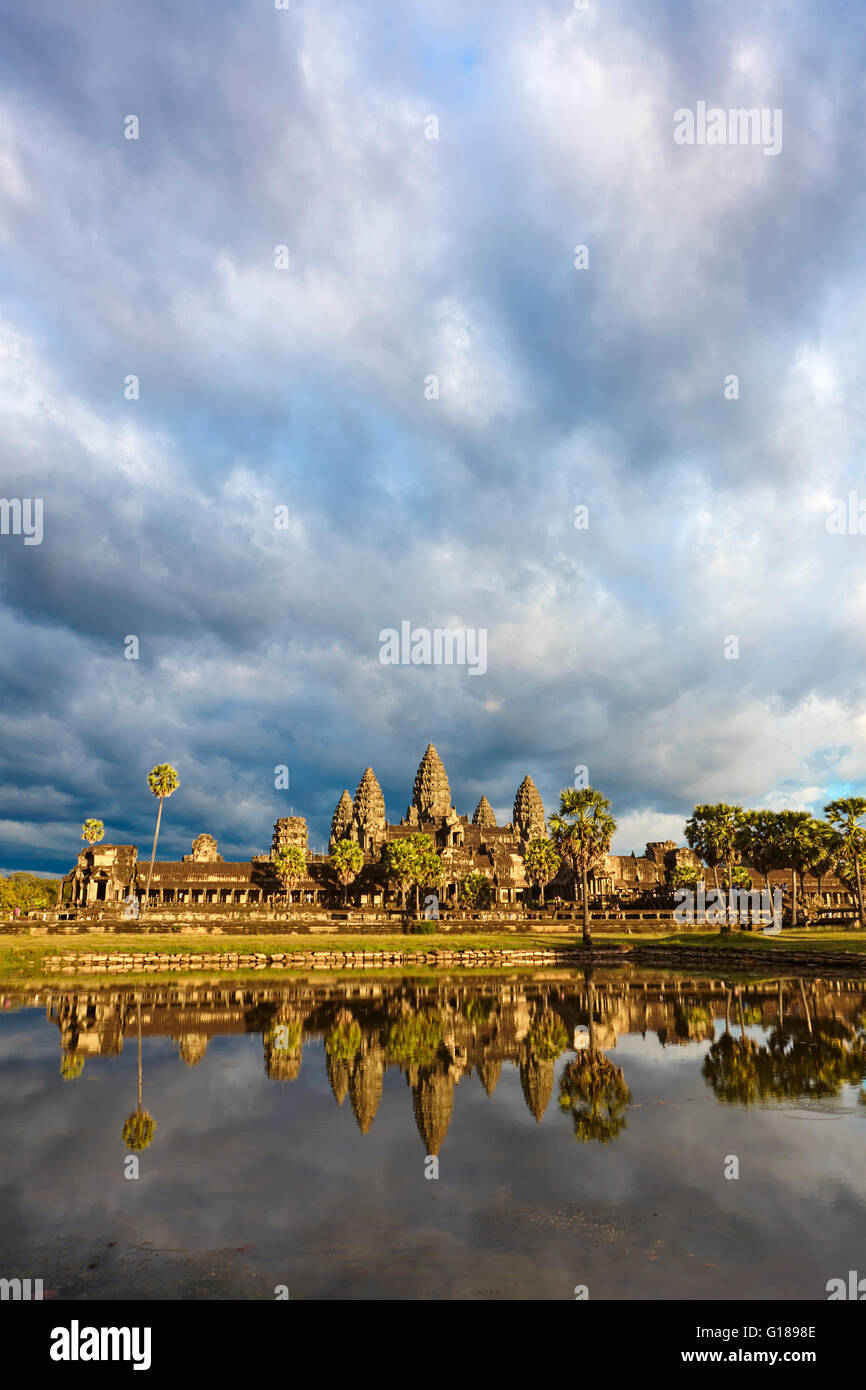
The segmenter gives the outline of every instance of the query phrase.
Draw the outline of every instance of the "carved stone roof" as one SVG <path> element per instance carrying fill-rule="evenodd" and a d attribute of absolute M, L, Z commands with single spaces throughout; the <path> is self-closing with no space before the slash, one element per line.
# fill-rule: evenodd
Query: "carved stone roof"
<path fill-rule="evenodd" d="M 354 814 L 360 826 L 366 828 L 385 825 L 386 817 L 384 797 L 379 783 L 372 768 L 368 767 L 365 771 L 356 791 L 354 801 Z"/>
<path fill-rule="evenodd" d="M 516 794 L 513 813 L 515 830 L 525 840 L 546 836 L 544 808 L 540 794 L 531 777 L 527 774 L 520 785 Z"/>
<path fill-rule="evenodd" d="M 473 814 L 472 821 L 474 825 L 481 826 L 487 828 L 496 828 L 496 820 L 494 811 L 486 796 L 482 796 Z"/>
<path fill-rule="evenodd" d="M 348 791 L 344 790 L 332 816 L 330 839 L 332 843 L 336 843 L 345 838 L 353 818 L 353 806 L 352 799 Z"/>
<path fill-rule="evenodd" d="M 412 803 L 422 820 L 430 820 L 438 816 L 447 816 L 451 809 L 451 793 L 445 768 L 440 757 L 432 742 L 428 746 L 419 766 L 414 783 Z"/>

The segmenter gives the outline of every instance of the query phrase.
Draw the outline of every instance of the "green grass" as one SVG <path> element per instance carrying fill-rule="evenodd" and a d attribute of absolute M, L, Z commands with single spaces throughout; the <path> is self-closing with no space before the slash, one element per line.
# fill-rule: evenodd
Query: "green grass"
<path fill-rule="evenodd" d="M 723 936 L 717 932 L 690 932 L 653 938 L 653 944 L 708 948 L 716 951 L 745 950 L 786 952 L 795 951 L 866 954 L 866 932 L 849 930 L 820 931 L 801 929 L 786 929 L 778 936 L 765 935 L 761 932 L 732 932 Z M 637 944 L 638 938 L 632 937 L 629 942 Z"/>
<path fill-rule="evenodd" d="M 126 934 L 103 932 L 39 936 L 0 935 L 0 982 L 11 983 L 58 976 L 57 968 L 45 969 L 45 958 L 77 954 L 184 954 L 192 957 L 218 953 L 255 954 L 304 954 L 313 951 L 400 951 L 419 954 L 431 951 L 551 949 L 581 945 L 581 932 L 540 934 L 529 931 L 510 933 L 407 935 L 320 934 L 289 937 L 285 935 L 187 935 L 183 933 Z M 667 946 L 697 947 L 717 953 L 749 950 L 762 955 L 795 951 L 866 954 L 866 931 L 808 931 L 800 929 L 769 937 L 760 932 L 735 932 L 721 937 L 718 932 L 691 932 L 676 934 L 594 934 L 594 945 Z M 122 978 L 134 983 L 140 976 L 125 972 Z M 257 971 L 257 975 L 278 976 L 285 972 Z M 212 974 L 218 967 L 210 965 L 200 967 Z M 151 972 L 139 978 L 152 980 L 157 977 Z"/>
<path fill-rule="evenodd" d="M 288 937 L 284 935 L 234 935 L 206 936 L 169 933 L 125 934 L 106 932 L 39 936 L 0 935 L 0 980 L 23 980 L 58 972 L 44 968 L 45 957 L 90 954 L 182 954 L 190 956 L 235 953 L 239 955 L 270 954 L 304 954 L 314 951 L 400 951 L 417 954 L 437 950 L 458 951 L 468 949 L 520 950 L 580 945 L 581 933 L 537 934 L 532 932 L 416 935 L 345 935 L 329 934 Z M 605 936 L 605 942 L 623 941 L 627 938 Z"/>

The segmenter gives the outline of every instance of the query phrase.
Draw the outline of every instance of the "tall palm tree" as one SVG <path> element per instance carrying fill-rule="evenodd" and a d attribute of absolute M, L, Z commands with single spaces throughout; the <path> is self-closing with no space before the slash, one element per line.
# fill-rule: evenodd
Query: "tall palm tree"
<path fill-rule="evenodd" d="M 363 867 L 365 854 L 357 842 L 347 839 L 342 839 L 332 846 L 330 853 L 330 864 L 343 888 L 343 905 L 347 903 L 348 886 L 354 882 Z"/>
<path fill-rule="evenodd" d="M 866 925 L 864 913 L 860 860 L 866 845 L 866 828 L 862 823 L 866 815 L 866 798 L 856 797 L 833 800 L 823 810 L 830 824 L 838 829 L 842 839 L 841 850 L 846 860 L 853 865 L 855 878 L 859 925 L 862 930 Z"/>
<path fill-rule="evenodd" d="M 817 879 L 817 896 L 820 904 L 822 881 L 823 877 L 835 869 L 844 843 L 842 835 L 832 826 L 824 822 L 815 822 L 819 828 L 816 832 L 817 845 L 816 850 L 816 859 L 812 866 Z"/>
<path fill-rule="evenodd" d="M 561 790 L 559 812 L 550 818 L 550 827 L 556 848 L 581 876 L 583 903 L 583 941 L 586 946 L 591 945 L 591 935 L 588 890 L 589 872 L 600 863 L 609 850 L 611 841 L 616 830 L 616 822 L 609 812 L 610 802 L 597 790 L 587 787 L 582 789 L 568 788 Z"/>
<path fill-rule="evenodd" d="M 729 887 L 729 903 L 720 928 L 720 933 L 725 934 L 731 931 L 731 923 L 735 915 L 733 869 L 741 827 L 743 812 L 741 806 L 718 803 L 697 806 L 685 827 L 687 841 L 691 847 L 697 851 L 713 869 L 715 886 L 718 890 L 717 864 L 724 863 L 727 868 L 727 880 Z"/>
<path fill-rule="evenodd" d="M 287 902 L 295 883 L 306 875 L 306 859 L 302 850 L 297 846 L 288 846 L 283 849 L 275 852 L 272 859 L 274 871 L 284 888 Z"/>
<path fill-rule="evenodd" d="M 405 912 L 407 890 L 414 880 L 417 856 L 414 846 L 409 840 L 401 839 L 387 843 L 382 859 L 387 879 L 401 894 L 401 908 Z"/>
<path fill-rule="evenodd" d="M 524 858 L 525 869 L 530 880 L 539 886 L 541 905 L 544 906 L 544 887 L 557 874 L 561 859 L 553 843 L 547 839 L 539 837 L 529 841 Z"/>
<path fill-rule="evenodd" d="M 770 872 L 783 866 L 779 842 L 778 814 L 770 809 L 745 810 L 740 818 L 737 836 L 737 852 L 763 876 L 766 894 L 771 895 Z"/>
<path fill-rule="evenodd" d="M 815 861 L 817 842 L 816 822 L 808 811 L 785 810 L 778 813 L 780 836 L 780 847 L 786 866 L 790 868 L 792 888 L 792 928 L 799 924 L 799 914 L 797 896 L 797 886 L 798 874 L 802 882 L 806 871 Z"/>
<path fill-rule="evenodd" d="M 159 802 L 158 813 L 144 901 L 142 907 L 145 911 L 149 903 L 149 894 L 160 826 L 163 802 L 177 790 L 180 785 L 179 777 L 174 767 L 169 764 L 162 764 L 154 767 L 148 775 L 148 784 L 153 795 L 157 797 Z"/>
<path fill-rule="evenodd" d="M 420 915 L 420 889 L 435 889 L 442 881 L 444 872 L 441 860 L 429 835 L 422 833 L 415 833 L 412 837 L 412 842 L 415 853 L 413 876 L 416 894 L 416 915 Z"/>

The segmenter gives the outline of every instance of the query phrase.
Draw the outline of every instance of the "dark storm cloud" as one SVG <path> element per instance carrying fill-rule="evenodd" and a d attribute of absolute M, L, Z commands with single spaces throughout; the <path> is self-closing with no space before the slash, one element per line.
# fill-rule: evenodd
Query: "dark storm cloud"
<path fill-rule="evenodd" d="M 373 763 L 393 817 L 402 814 L 427 740 L 441 749 L 461 811 L 485 793 L 505 816 L 526 770 L 550 802 L 584 762 L 623 822 L 623 849 L 676 830 L 695 799 L 810 795 L 864 774 L 860 537 L 827 535 L 827 506 L 862 481 L 861 217 L 863 94 L 850 11 L 840 6 L 781 19 L 771 4 L 685 10 L 680 6 L 508 4 L 466 17 L 461 6 L 211 5 L 79 6 L 65 13 L 41 3 L 6 11 L 0 155 L 2 493 L 45 499 L 44 544 L 0 537 L 4 651 L 2 863 L 65 868 L 85 813 L 103 817 L 108 838 L 147 842 L 154 809 L 143 778 L 154 761 L 175 761 L 184 783 L 166 815 L 166 854 L 208 828 L 232 854 L 267 848 L 272 820 L 293 805 L 321 844 L 338 794 Z M 488 629 L 488 673 L 380 665 L 379 632 L 402 623 Z M 673 111 L 697 103 L 783 109 L 783 152 L 674 145 Z M 123 661 L 125 635 L 140 637 L 141 661 Z M 274 790 L 274 766 L 290 765 L 290 791 Z M 141 140 L 122 139 L 127 114 L 141 118 Z M 590 270 L 573 268 L 575 245 L 589 246 Z M 576 505 L 590 506 L 590 530 L 574 529 Z M 140 400 L 123 399 L 128 374 L 140 377 Z M 740 400 L 723 398 L 728 374 L 740 376 Z M 289 247 L 290 270 L 274 270 L 274 248 Z M 727 635 L 739 636 L 740 660 L 723 657 Z M 291 510 L 287 532 L 273 526 L 277 505 Z M 424 398 L 428 375 L 439 377 L 439 400 Z M 429 114 L 439 118 L 439 140 L 424 138 Z"/>

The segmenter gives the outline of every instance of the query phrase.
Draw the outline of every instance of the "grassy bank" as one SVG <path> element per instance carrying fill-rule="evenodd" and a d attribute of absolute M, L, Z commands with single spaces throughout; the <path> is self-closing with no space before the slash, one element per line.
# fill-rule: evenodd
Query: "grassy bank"
<path fill-rule="evenodd" d="M 89 954 L 184 955 L 194 959 L 214 954 L 261 955 L 285 954 L 302 956 L 314 952 L 398 952 L 424 954 L 433 950 L 454 953 L 464 950 L 525 951 L 581 946 L 581 933 L 536 934 L 529 931 L 518 936 L 484 932 L 472 934 L 371 935 L 328 934 L 291 937 L 284 935 L 227 935 L 216 938 L 169 933 L 149 935 L 92 933 L 35 937 L 0 935 L 0 982 L 13 983 L 58 976 L 57 967 L 45 968 L 46 958 Z M 716 932 L 693 932 L 670 935 L 598 935 L 593 939 L 595 948 L 624 945 L 637 952 L 646 947 L 698 949 L 723 958 L 726 953 L 748 951 L 763 959 L 783 957 L 793 952 L 834 955 L 842 953 L 866 956 L 866 932 L 798 930 L 771 937 L 759 932 L 736 932 L 722 937 Z M 213 975 L 219 967 L 203 964 L 202 970 Z"/>
<path fill-rule="evenodd" d="M 789 929 L 776 936 L 765 935 L 761 932 L 733 932 L 722 936 L 717 932 L 692 932 L 649 938 L 628 937 L 629 946 L 638 947 L 646 940 L 647 944 L 707 949 L 723 954 L 730 951 L 752 950 L 758 953 L 781 953 L 800 952 L 837 954 L 841 952 L 866 955 L 866 932 L 847 930 L 821 930 Z"/>
<path fill-rule="evenodd" d="M 581 945 L 580 933 L 538 934 L 527 932 L 518 936 L 499 933 L 394 935 L 342 935 L 330 934 L 289 937 L 282 935 L 222 935 L 217 938 L 176 934 L 133 935 L 97 933 L 27 937 L 0 935 L 0 980 L 23 980 L 55 973 L 44 968 L 44 959 L 58 956 L 119 954 L 207 956 L 217 954 L 254 955 L 328 953 L 346 951 L 426 953 L 430 951 L 553 949 Z M 605 936 L 603 945 L 624 942 L 629 938 Z"/>

